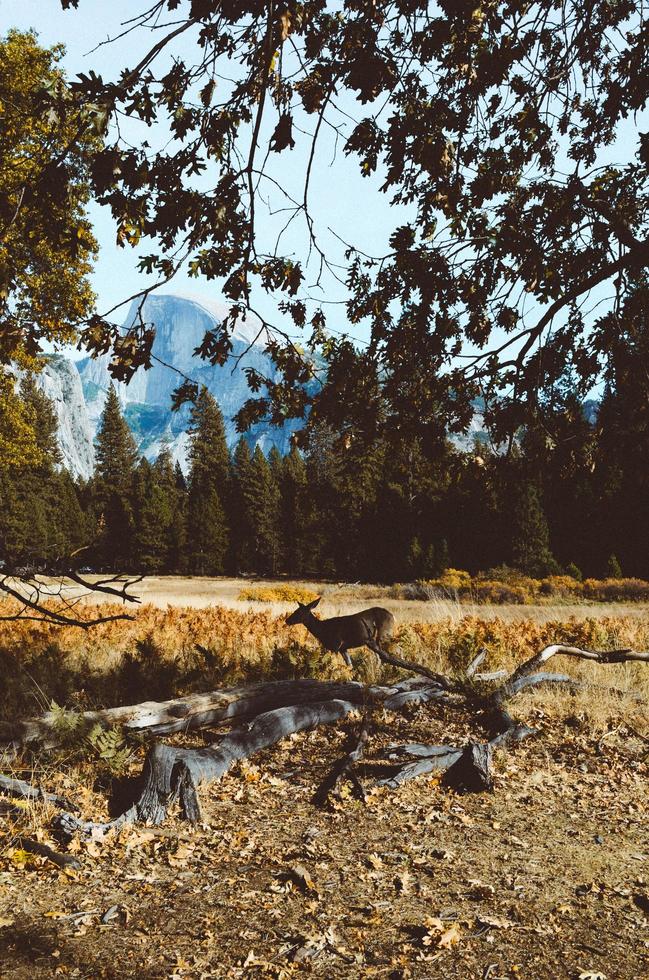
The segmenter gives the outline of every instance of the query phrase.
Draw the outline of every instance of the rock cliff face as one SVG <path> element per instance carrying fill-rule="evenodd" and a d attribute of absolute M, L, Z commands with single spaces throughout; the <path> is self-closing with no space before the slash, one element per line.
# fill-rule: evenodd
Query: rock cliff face
<path fill-rule="evenodd" d="M 58 421 L 58 439 L 65 466 L 73 476 L 87 478 L 92 474 L 94 463 L 93 431 L 86 408 L 80 376 L 73 361 L 59 355 L 48 357 L 45 367 L 36 376 L 36 383 L 52 402 Z"/>
<path fill-rule="evenodd" d="M 232 446 L 239 438 L 232 418 L 250 395 L 244 370 L 248 366 L 273 376 L 273 367 L 264 349 L 263 337 L 258 337 L 259 323 L 251 320 L 237 324 L 233 336 L 233 360 L 224 367 L 212 366 L 193 355 L 206 333 L 223 319 L 227 310 L 224 306 L 203 300 L 174 295 L 155 295 L 148 298 L 143 309 L 144 320 L 155 324 L 156 331 L 153 352 L 157 359 L 149 370 L 139 369 L 129 384 L 116 383 L 117 392 L 141 453 L 153 460 L 165 446 L 184 467 L 188 440 L 189 407 L 185 406 L 177 413 L 170 412 L 171 395 L 181 379 L 178 373 L 165 365 L 171 365 L 208 389 L 215 397 L 223 413 L 228 443 Z M 109 356 L 89 359 L 77 362 L 90 423 L 95 433 L 111 381 L 108 370 Z M 252 445 L 259 444 L 266 453 L 275 445 L 283 454 L 289 450 L 291 432 L 300 426 L 298 421 L 279 428 L 260 425 L 250 431 L 248 437 Z M 132 324 L 137 309 L 133 303 L 124 326 Z M 233 366 L 236 356 L 246 352 L 241 364 Z"/>

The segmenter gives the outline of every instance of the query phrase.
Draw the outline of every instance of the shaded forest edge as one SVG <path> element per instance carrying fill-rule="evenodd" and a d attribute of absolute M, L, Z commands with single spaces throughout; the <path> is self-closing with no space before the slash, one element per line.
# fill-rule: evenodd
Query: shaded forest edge
<path fill-rule="evenodd" d="M 604 397 L 596 419 L 588 419 L 577 402 L 562 409 L 563 437 L 555 442 L 528 426 L 509 455 L 501 454 L 478 441 L 471 452 L 461 452 L 444 438 L 428 446 L 416 438 L 400 444 L 378 434 L 370 441 L 348 434 L 343 438 L 313 422 L 306 451 L 295 448 L 286 456 L 250 447 L 244 436 L 230 453 L 217 401 L 203 389 L 192 410 L 187 473 L 163 450 L 153 464 L 140 458 L 113 388 L 109 392 L 98 434 L 96 472 L 88 482 L 76 482 L 60 465 L 54 412 L 29 376 L 20 389 L 39 440 L 40 463 L 0 469 L 0 556 L 4 571 L 36 570 L 76 551 L 78 567 L 93 570 L 159 574 L 246 574 L 389 583 L 421 581 L 420 599 L 437 586 L 476 601 L 530 601 L 529 596 L 568 594 L 593 599 L 647 599 L 649 519 L 646 454 L 646 418 L 611 392 Z"/>

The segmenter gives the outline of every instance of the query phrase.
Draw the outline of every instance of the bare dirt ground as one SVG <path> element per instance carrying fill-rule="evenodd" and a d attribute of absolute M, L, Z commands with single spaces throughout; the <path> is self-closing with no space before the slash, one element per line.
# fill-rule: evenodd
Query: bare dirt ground
<path fill-rule="evenodd" d="M 641 602 L 625 603 L 577 603 L 533 605 L 489 605 L 460 602 L 452 598 L 423 601 L 391 598 L 389 587 L 369 585 L 325 583 L 296 581 L 288 583 L 323 596 L 318 611 L 325 617 L 357 611 L 377 602 L 392 611 L 401 623 L 434 622 L 450 617 L 455 620 L 471 614 L 482 619 L 501 619 L 508 622 L 531 620 L 545 622 L 573 617 L 580 619 L 647 615 L 649 605 Z M 132 590 L 144 602 L 163 609 L 169 606 L 199 608 L 217 605 L 240 610 L 267 611 L 279 616 L 296 608 L 293 602 L 261 602 L 239 599 L 240 592 L 249 587 L 278 586 L 277 580 L 251 580 L 239 578 L 216 578 L 181 576 L 148 576 Z M 93 604 L 101 601 L 101 597 L 93 594 L 89 599 Z M 68 595 L 78 594 L 80 590 L 70 589 Z"/>
<path fill-rule="evenodd" d="M 39 858 L 0 873 L 0 975 L 15 980 L 55 976 L 97 978 L 238 978 L 312 976 L 327 978 L 463 978 L 548 980 L 558 978 L 626 980 L 649 977 L 648 784 L 647 743 L 624 730 L 593 738 L 576 716 L 559 722 L 536 717 L 544 735 L 501 757 L 494 793 L 460 797 L 427 777 L 394 791 L 376 791 L 365 806 L 344 795 L 328 813 L 311 805 L 312 790 L 341 749 L 344 732 L 329 730 L 296 736 L 233 772 L 204 793 L 204 825 L 194 830 L 179 821 L 159 828 L 125 828 L 114 839 L 77 845 L 82 870 L 63 874 Z M 391 722 L 379 739 L 465 740 L 470 732 L 468 720 L 430 707 Z M 104 792 L 90 793 L 72 777 L 62 788 L 90 814 L 100 813 Z"/>

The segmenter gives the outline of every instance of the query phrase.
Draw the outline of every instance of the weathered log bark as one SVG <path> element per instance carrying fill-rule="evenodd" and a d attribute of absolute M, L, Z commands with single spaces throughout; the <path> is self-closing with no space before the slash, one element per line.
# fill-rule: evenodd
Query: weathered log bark
<path fill-rule="evenodd" d="M 378 781 L 379 784 L 390 788 L 396 788 L 406 782 L 425 774 L 433 772 L 444 772 L 462 756 L 462 749 L 453 746 L 443 745 L 425 745 L 417 743 L 398 746 L 391 746 L 387 756 L 392 759 L 401 755 L 415 757 L 417 761 L 407 761 L 394 767 Z"/>
<path fill-rule="evenodd" d="M 125 731 L 142 732 L 155 736 L 216 726 L 254 717 L 268 711 L 287 706 L 331 699 L 349 701 L 360 704 L 368 698 L 380 702 L 403 694 L 398 685 L 387 687 L 364 685 L 358 682 L 330 682 L 307 679 L 265 682 L 181 697 L 161 702 L 152 701 L 78 714 L 78 721 L 81 728 L 100 724 L 105 727 L 123 727 Z M 44 748 L 51 748 L 58 743 L 57 712 L 48 711 L 38 718 L 20 721 L 4 728 L 4 737 L 20 744 L 38 744 Z"/>
<path fill-rule="evenodd" d="M 192 822 L 200 822 L 201 816 L 197 792 L 200 784 L 219 780 L 236 762 L 276 743 L 288 735 L 339 721 L 357 709 L 357 705 L 348 701 L 333 700 L 309 704 L 286 706 L 260 715 L 249 724 L 234 730 L 215 747 L 192 749 L 179 748 L 159 743 L 153 745 L 145 761 L 142 791 L 137 801 L 121 816 L 105 824 L 82 821 L 70 814 L 61 815 L 57 820 L 58 826 L 64 833 L 102 831 L 127 823 L 145 820 L 157 825 L 163 821 L 170 806 L 177 800 L 186 819 Z"/>
<path fill-rule="evenodd" d="M 493 748 L 491 743 L 471 743 L 462 750 L 459 758 L 445 771 L 444 782 L 453 788 L 468 792 L 477 792 L 493 788 L 492 762 L 493 758 Z"/>
<path fill-rule="evenodd" d="M 488 653 L 487 648 L 483 647 L 468 665 L 465 671 L 465 676 L 468 678 L 473 677 L 481 664 L 482 664 Z"/>

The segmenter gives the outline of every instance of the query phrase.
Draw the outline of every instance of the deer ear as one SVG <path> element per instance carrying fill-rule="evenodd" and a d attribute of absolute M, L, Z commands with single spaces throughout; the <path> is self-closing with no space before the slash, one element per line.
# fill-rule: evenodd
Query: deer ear
<path fill-rule="evenodd" d="M 319 604 L 321 597 L 318 597 L 307 605 L 308 610 L 309 609 L 313 609 Z"/>

